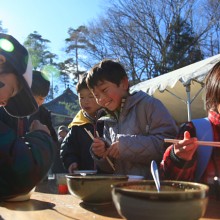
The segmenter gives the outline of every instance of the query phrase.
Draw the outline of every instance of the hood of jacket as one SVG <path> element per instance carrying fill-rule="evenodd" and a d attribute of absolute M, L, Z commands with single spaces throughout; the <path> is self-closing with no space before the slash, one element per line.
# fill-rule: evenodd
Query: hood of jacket
<path fill-rule="evenodd" d="M 76 115 L 73 120 L 68 126 L 68 128 L 71 128 L 73 126 L 80 126 L 85 124 L 92 123 L 92 121 L 84 115 L 83 110 L 80 110 Z"/>

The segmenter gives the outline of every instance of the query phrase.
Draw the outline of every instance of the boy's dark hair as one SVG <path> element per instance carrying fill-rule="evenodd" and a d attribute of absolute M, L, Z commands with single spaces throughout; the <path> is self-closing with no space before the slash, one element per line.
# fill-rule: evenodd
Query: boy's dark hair
<path fill-rule="evenodd" d="M 33 76 L 31 89 L 34 96 L 39 96 L 46 97 L 48 95 L 50 87 L 50 82 L 42 72 L 38 71 L 33 70 L 35 71 L 33 71 Z"/>
<path fill-rule="evenodd" d="M 208 111 L 211 109 L 218 112 L 218 106 L 220 103 L 220 82 L 219 84 L 220 78 L 220 61 L 217 63 L 216 63 L 209 73 L 206 78 L 205 84 L 206 94 L 206 110 Z"/>
<path fill-rule="evenodd" d="M 88 87 L 86 81 L 86 76 L 88 75 L 84 74 L 79 80 L 76 86 L 76 90 L 78 94 L 80 91 L 80 90 L 84 89 L 88 89 Z"/>
<path fill-rule="evenodd" d="M 126 72 L 123 66 L 118 62 L 108 59 L 104 59 L 99 63 L 97 64 L 90 70 L 86 79 L 87 84 L 90 89 L 92 89 L 99 84 L 97 83 L 101 81 L 101 82 L 106 80 L 115 84 L 118 86 L 123 78 L 128 77 Z"/>

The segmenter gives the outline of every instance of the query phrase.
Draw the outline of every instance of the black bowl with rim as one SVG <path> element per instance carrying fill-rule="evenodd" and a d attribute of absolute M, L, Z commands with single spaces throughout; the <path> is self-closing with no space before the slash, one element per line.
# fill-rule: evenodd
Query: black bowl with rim
<path fill-rule="evenodd" d="M 161 181 L 161 191 L 157 192 L 154 181 L 148 180 L 144 180 L 140 181 L 136 181 L 124 183 L 118 183 L 112 185 L 112 195 L 114 203 L 119 214 L 123 217 L 129 220 L 137 219 L 140 220 L 150 219 L 157 220 L 163 219 L 164 220 L 193 220 L 201 218 L 205 213 L 208 201 L 208 193 L 209 187 L 206 185 L 192 182 L 174 181 Z"/>

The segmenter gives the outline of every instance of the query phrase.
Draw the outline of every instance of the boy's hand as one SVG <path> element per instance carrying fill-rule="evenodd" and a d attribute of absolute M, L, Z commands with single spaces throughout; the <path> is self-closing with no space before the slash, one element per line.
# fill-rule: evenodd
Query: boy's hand
<path fill-rule="evenodd" d="M 93 140 L 92 147 L 91 145 L 93 153 L 97 156 L 99 157 L 103 157 L 104 154 L 106 150 L 106 146 L 104 141 L 99 138 L 94 138 Z"/>
<path fill-rule="evenodd" d="M 75 162 L 71 164 L 70 165 L 68 169 L 68 172 L 71 174 L 73 174 L 75 170 L 79 169 L 78 168 L 78 164 Z"/>
<path fill-rule="evenodd" d="M 107 149 L 103 156 L 105 159 L 108 155 L 109 156 L 116 159 L 119 157 L 119 141 L 115 141 L 117 142 L 113 142 L 109 148 L 107 148 Z"/>
<path fill-rule="evenodd" d="M 179 143 L 178 144 L 174 144 L 174 152 L 178 157 L 187 161 L 191 160 L 192 159 L 194 154 L 197 149 L 198 145 L 197 142 L 197 138 L 192 138 L 190 137 L 190 133 L 187 131 L 185 131 L 184 134 L 184 139 L 179 141 Z"/>
<path fill-rule="evenodd" d="M 40 130 L 44 131 L 50 135 L 50 132 L 47 126 L 42 124 L 39 120 L 35 120 L 31 123 L 30 130 L 31 132 L 36 130 Z"/>

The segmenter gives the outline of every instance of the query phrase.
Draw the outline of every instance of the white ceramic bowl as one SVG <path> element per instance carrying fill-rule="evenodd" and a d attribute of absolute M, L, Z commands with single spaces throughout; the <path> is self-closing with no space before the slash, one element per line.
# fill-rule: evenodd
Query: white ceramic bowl
<path fill-rule="evenodd" d="M 208 200 L 207 196 L 209 187 L 206 185 L 197 183 L 176 181 L 161 181 L 161 191 L 158 193 L 156 189 L 154 181 L 146 180 L 136 181 L 124 183 L 112 184 L 112 194 L 113 200 L 117 210 L 120 215 L 128 220 L 135 220 L 133 219 L 144 220 L 148 219 L 157 220 L 195 220 L 200 218 L 204 215 L 206 208 Z"/>
<path fill-rule="evenodd" d="M 31 191 L 25 194 L 22 194 L 18 196 L 14 197 L 5 201 L 9 202 L 16 202 L 25 201 L 29 200 L 32 194 L 35 190 L 36 187 L 34 187 Z"/>

